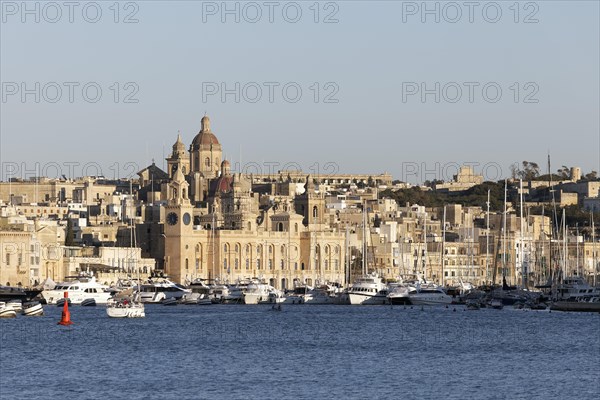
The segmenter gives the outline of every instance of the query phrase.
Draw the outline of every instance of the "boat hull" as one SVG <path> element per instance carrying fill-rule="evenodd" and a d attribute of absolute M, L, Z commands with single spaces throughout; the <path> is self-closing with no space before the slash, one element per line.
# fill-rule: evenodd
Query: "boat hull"
<path fill-rule="evenodd" d="M 451 296 L 444 295 L 440 296 L 436 295 L 424 295 L 422 296 L 416 295 L 409 297 L 411 304 L 416 305 L 428 305 L 432 306 L 439 305 L 447 305 L 451 304 L 452 300 Z"/>
<path fill-rule="evenodd" d="M 562 311 L 585 312 L 600 312 L 600 302 L 581 302 L 561 301 L 557 301 L 551 305 L 550 309 L 554 311 Z"/>
<path fill-rule="evenodd" d="M 411 304 L 410 300 L 408 296 L 404 296 L 400 297 L 388 297 L 390 304 L 395 305 L 409 305 Z"/>
<path fill-rule="evenodd" d="M 107 307 L 107 315 L 112 318 L 145 318 L 145 311 L 143 305 L 139 306 L 135 305 L 130 307 L 121 307 L 113 306 Z"/>
<path fill-rule="evenodd" d="M 258 293 L 245 293 L 243 297 L 244 303 L 245 304 L 249 304 L 253 305 L 258 304 L 261 302 L 268 302 L 269 297 L 268 294 Z"/>
<path fill-rule="evenodd" d="M 383 305 L 388 304 L 387 296 L 378 294 L 374 295 L 371 295 L 367 293 L 348 293 L 349 300 L 351 305 Z"/>

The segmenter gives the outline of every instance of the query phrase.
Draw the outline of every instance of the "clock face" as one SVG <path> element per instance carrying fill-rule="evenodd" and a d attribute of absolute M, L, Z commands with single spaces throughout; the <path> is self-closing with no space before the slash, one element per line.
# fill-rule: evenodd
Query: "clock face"
<path fill-rule="evenodd" d="M 176 224 L 178 220 L 178 215 L 172 212 L 167 215 L 167 221 L 170 225 L 174 225 Z"/>
<path fill-rule="evenodd" d="M 191 217 L 189 213 L 185 213 L 182 218 L 182 220 L 185 225 L 189 225 L 191 221 Z"/>

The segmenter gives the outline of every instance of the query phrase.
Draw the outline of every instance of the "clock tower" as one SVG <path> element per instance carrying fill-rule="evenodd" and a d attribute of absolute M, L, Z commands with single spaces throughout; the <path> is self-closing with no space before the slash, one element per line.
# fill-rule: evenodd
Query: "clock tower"
<path fill-rule="evenodd" d="M 193 209 L 188 196 L 189 185 L 185 179 L 181 168 L 177 168 L 172 176 L 172 180 L 168 185 L 168 203 L 165 208 L 166 213 L 165 224 L 165 269 L 167 273 L 174 282 L 185 283 L 186 279 L 191 279 L 191 275 L 193 271 L 194 255 L 193 245 L 191 243 L 193 232 Z"/>

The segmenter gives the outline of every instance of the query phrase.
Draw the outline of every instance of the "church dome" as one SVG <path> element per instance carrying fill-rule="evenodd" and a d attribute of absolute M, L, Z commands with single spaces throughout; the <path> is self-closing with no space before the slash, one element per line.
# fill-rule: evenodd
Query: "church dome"
<path fill-rule="evenodd" d="M 212 132 L 210 128 L 210 120 L 208 116 L 204 116 L 201 121 L 201 127 L 200 131 L 194 138 L 192 142 L 192 149 L 198 149 L 202 146 L 207 147 L 216 145 L 221 146 L 216 136 Z"/>

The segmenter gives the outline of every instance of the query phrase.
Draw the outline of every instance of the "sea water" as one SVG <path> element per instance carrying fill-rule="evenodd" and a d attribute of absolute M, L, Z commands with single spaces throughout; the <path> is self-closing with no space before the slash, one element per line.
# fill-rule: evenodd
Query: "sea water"
<path fill-rule="evenodd" d="M 399 399 L 600 399 L 600 314 L 570 313 L 508 309 L 467 311 L 464 307 L 342 306 L 284 305 L 279 312 L 268 305 L 246 306 L 241 305 L 177 306 L 147 305 L 145 319 L 109 319 L 104 307 L 71 307 L 72 327 L 57 326 L 62 308 L 45 305 L 45 316 L 0 320 L 0 399 L 286 399 L 357 399 L 376 398 Z"/>

